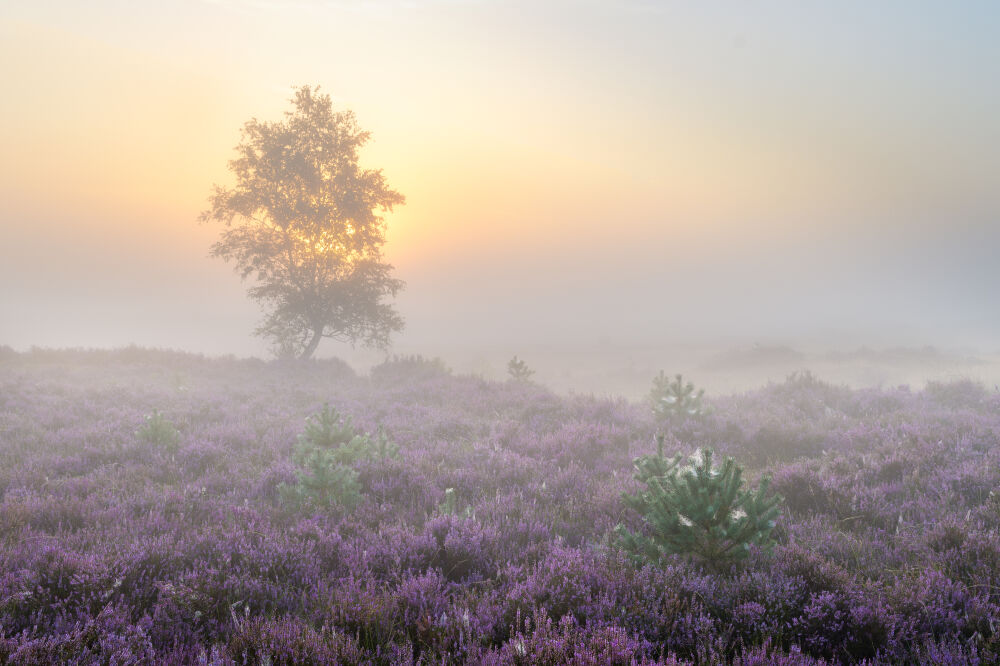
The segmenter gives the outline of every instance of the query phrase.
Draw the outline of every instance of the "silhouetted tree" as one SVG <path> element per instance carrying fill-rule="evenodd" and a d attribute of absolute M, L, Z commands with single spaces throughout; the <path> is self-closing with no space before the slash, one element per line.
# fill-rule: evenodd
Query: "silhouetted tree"
<path fill-rule="evenodd" d="M 510 380 L 525 382 L 530 381 L 531 376 L 535 375 L 534 371 L 529 368 L 526 363 L 515 355 L 508 363 L 507 367 Z"/>
<path fill-rule="evenodd" d="M 216 186 L 209 209 L 200 215 L 201 222 L 214 221 L 226 224 L 219 241 L 212 246 L 211 254 L 233 262 L 243 279 L 252 278 L 256 282 L 247 293 L 262 306 L 266 317 L 255 332 L 273 343 L 279 356 L 311 357 L 323 337 L 385 349 L 392 333 L 402 329 L 403 320 L 384 299 L 397 293 L 404 284 L 391 276 L 392 266 L 383 261 L 382 250 L 386 235 L 383 214 L 404 201 L 404 196 L 388 187 L 380 170 L 361 169 L 358 164 L 358 149 L 368 141 L 370 134 L 359 129 L 352 111 L 334 112 L 329 96 L 305 86 L 296 89 L 283 121 L 269 122 L 252 119 L 244 125 L 236 157 L 228 163 L 237 183 L 232 189 Z"/>

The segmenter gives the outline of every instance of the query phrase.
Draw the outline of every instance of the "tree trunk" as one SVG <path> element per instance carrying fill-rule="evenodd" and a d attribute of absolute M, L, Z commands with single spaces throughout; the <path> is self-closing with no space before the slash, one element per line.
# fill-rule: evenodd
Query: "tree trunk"
<path fill-rule="evenodd" d="M 299 357 L 301 359 L 310 359 L 317 348 L 322 336 L 322 328 L 313 330 L 313 336 L 309 342 L 302 351 Z"/>

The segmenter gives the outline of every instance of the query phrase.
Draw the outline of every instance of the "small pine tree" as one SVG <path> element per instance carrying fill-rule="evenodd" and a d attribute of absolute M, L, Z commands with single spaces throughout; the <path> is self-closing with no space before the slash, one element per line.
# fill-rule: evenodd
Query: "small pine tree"
<path fill-rule="evenodd" d="M 638 457 L 633 460 L 633 464 L 635 468 L 633 475 L 635 479 L 643 483 L 647 483 L 650 478 L 665 476 L 679 464 L 679 457 L 667 458 L 664 455 L 664 434 L 656 434 L 657 449 L 657 453 Z"/>
<path fill-rule="evenodd" d="M 300 468 L 296 473 L 297 483 L 291 486 L 283 485 L 280 489 L 281 499 L 287 503 L 327 510 L 337 506 L 342 506 L 351 510 L 362 501 L 361 487 L 358 481 L 358 472 L 352 468 L 337 461 L 335 452 L 312 446 L 299 446 L 293 456 L 293 461 Z"/>
<path fill-rule="evenodd" d="M 307 418 L 304 432 L 299 435 L 299 442 L 307 442 L 318 447 L 328 449 L 335 449 L 348 443 L 355 436 L 355 432 L 351 417 L 342 415 L 328 404 L 324 404 L 323 409 L 318 413 Z"/>
<path fill-rule="evenodd" d="M 279 490 L 284 501 L 300 505 L 309 505 L 319 508 L 328 509 L 336 505 L 352 508 L 361 502 L 361 487 L 358 481 L 358 472 L 349 466 L 361 460 L 373 460 L 398 456 L 398 447 L 388 439 L 381 429 L 374 435 L 356 433 L 350 416 L 342 416 L 337 410 L 325 405 L 322 411 L 308 418 L 305 430 L 299 437 L 292 459 L 299 469 L 296 473 L 297 483 L 293 486 L 283 485 Z"/>
<path fill-rule="evenodd" d="M 635 478 L 646 484 L 646 489 L 634 495 L 624 494 L 626 505 L 642 514 L 648 526 L 648 535 L 632 533 L 621 525 L 616 529 L 621 547 L 641 561 L 658 562 L 665 556 L 675 554 L 688 555 L 712 568 L 723 568 L 745 557 L 751 543 L 767 547 L 773 544 L 770 535 L 779 512 L 780 496 L 767 496 L 769 480 L 765 477 L 756 491 L 742 490 L 742 469 L 730 458 L 726 458 L 720 467 L 712 467 L 712 451 L 706 449 L 695 452 L 688 467 L 678 467 L 678 457 L 666 464 L 661 454 L 655 470 L 652 462 L 637 458 Z M 665 466 L 667 473 L 655 474 Z"/>
<path fill-rule="evenodd" d="M 444 502 L 438 505 L 439 512 L 443 515 L 448 515 L 452 516 L 459 515 L 457 496 L 454 488 L 449 488 L 445 489 L 444 498 Z M 467 506 L 462 514 L 466 518 L 470 518 L 474 516 L 474 512 L 472 506 Z"/>
<path fill-rule="evenodd" d="M 159 448 L 171 455 L 178 453 L 181 435 L 177 428 L 157 410 L 154 409 L 152 413 L 146 416 L 143 424 L 135 433 L 140 439 L 155 447 Z"/>
<path fill-rule="evenodd" d="M 527 382 L 535 374 L 534 370 L 531 370 L 524 361 L 520 359 L 516 355 L 508 362 L 507 369 L 510 380 Z"/>
<path fill-rule="evenodd" d="M 445 515 L 455 515 L 457 508 L 457 503 L 455 489 L 450 487 L 445 490 L 445 497 L 444 502 L 438 506 L 439 512 Z"/>
<path fill-rule="evenodd" d="M 398 447 L 388 439 L 381 427 L 374 435 L 356 432 L 350 416 L 341 415 L 338 411 L 327 404 L 319 413 L 308 418 L 306 422 L 306 429 L 299 437 L 300 446 L 317 448 L 331 451 L 337 463 L 349 465 L 363 459 L 379 459 L 398 456 Z"/>
<path fill-rule="evenodd" d="M 708 412 L 702 404 L 704 389 L 696 390 L 694 384 L 690 382 L 684 383 L 682 375 L 677 373 L 672 381 L 662 370 L 653 380 L 653 387 L 650 392 L 649 397 L 654 415 L 663 420 L 667 420 L 679 417 L 700 416 Z"/>

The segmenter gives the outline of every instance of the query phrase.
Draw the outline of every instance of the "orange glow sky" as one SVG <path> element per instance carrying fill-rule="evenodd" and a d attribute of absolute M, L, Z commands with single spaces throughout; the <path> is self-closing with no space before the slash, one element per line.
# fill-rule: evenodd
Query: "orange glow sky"
<path fill-rule="evenodd" d="M 144 344 L 212 352 L 261 353 L 261 344 L 248 336 L 257 316 L 236 276 L 206 253 L 218 230 L 195 223 L 213 183 L 228 183 L 226 167 L 244 120 L 280 117 L 294 84 L 320 85 L 374 134 L 362 160 L 379 168 L 408 202 L 389 217 L 388 256 L 409 286 L 398 302 L 410 325 L 402 342 L 414 348 L 435 340 L 503 340 L 721 335 L 768 337 L 854 332 L 858 339 L 901 331 L 920 342 L 989 341 L 1000 329 L 998 314 L 984 314 L 1000 274 L 984 247 L 996 246 L 1000 203 L 1000 14 L 991 3 L 834 2 L 824 9 L 795 2 L 708 3 L 592 0 L 582 2 L 231 0 L 144 3 L 8 2 L 0 9 L 0 252 L 1 344 L 54 346 Z"/>

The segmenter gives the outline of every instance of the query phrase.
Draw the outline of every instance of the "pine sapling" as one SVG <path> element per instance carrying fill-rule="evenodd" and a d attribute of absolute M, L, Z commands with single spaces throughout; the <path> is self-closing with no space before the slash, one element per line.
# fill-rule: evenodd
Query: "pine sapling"
<path fill-rule="evenodd" d="M 342 416 L 337 410 L 325 405 L 322 411 L 308 418 L 304 432 L 299 437 L 292 458 L 297 467 L 297 483 L 292 486 L 281 486 L 280 491 L 283 501 L 325 509 L 337 506 L 352 508 L 362 500 L 358 472 L 350 466 L 361 460 L 373 460 L 398 456 L 398 447 L 390 441 L 380 427 L 375 435 L 356 433 L 350 416 Z"/>
<path fill-rule="evenodd" d="M 534 370 L 531 370 L 524 361 L 520 359 L 515 355 L 508 363 L 507 368 L 510 379 L 516 381 L 527 382 L 535 374 Z"/>
<path fill-rule="evenodd" d="M 756 491 L 742 489 L 742 469 L 730 458 L 726 458 L 720 467 L 713 467 L 711 451 L 706 449 L 695 452 L 689 466 L 681 467 L 675 462 L 664 475 L 650 475 L 648 464 L 645 469 L 637 463 L 636 478 L 646 483 L 646 489 L 634 495 L 627 494 L 623 497 L 627 505 L 641 514 L 648 526 L 644 533 L 632 533 L 619 524 L 617 531 L 621 546 L 639 560 L 656 563 L 666 556 L 677 554 L 690 556 L 712 568 L 721 569 L 745 558 L 752 543 L 769 548 L 773 543 L 770 535 L 779 512 L 780 497 L 767 495 L 769 480 L 764 478 Z"/>
<path fill-rule="evenodd" d="M 650 392 L 649 397 L 654 415 L 661 420 L 670 420 L 679 417 L 695 417 L 705 415 L 708 411 L 702 404 L 704 389 L 696 390 L 694 384 L 690 382 L 685 383 L 681 374 L 677 374 L 672 381 L 662 370 L 653 380 L 653 387 Z"/>
<path fill-rule="evenodd" d="M 143 424 L 135 433 L 138 437 L 147 443 L 162 450 L 171 455 L 178 453 L 181 435 L 177 428 L 157 410 L 154 409 L 152 413 L 146 416 Z"/>

